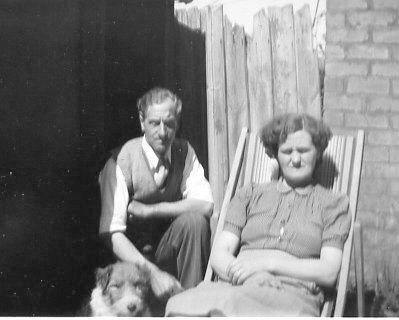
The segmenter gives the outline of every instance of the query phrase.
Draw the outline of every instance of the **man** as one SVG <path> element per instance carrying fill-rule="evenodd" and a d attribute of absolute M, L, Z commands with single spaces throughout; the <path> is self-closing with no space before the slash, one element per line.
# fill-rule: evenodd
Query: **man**
<path fill-rule="evenodd" d="M 204 171 L 192 147 L 187 141 L 175 138 L 182 107 L 181 100 L 167 89 L 155 88 L 144 94 L 137 104 L 141 126 L 144 136 L 128 141 L 108 160 L 100 174 L 101 204 L 100 234 L 108 243 L 117 259 L 144 264 L 150 269 L 152 277 L 152 286 L 156 296 L 168 298 L 176 289 L 195 287 L 203 278 L 210 250 L 210 237 L 209 220 L 213 207 L 213 200 L 209 183 L 204 176 Z"/>

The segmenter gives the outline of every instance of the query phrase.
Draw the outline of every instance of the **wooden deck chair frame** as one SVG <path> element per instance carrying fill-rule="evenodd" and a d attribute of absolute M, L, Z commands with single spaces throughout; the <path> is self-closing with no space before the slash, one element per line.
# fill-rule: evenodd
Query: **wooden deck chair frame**
<path fill-rule="evenodd" d="M 352 224 L 348 238 L 344 246 L 342 263 L 336 287 L 331 294 L 327 295 L 322 311 L 321 316 L 343 316 L 346 297 L 354 235 L 355 234 L 355 267 L 358 301 L 358 315 L 363 317 L 364 309 L 363 272 L 363 254 L 361 244 L 361 228 L 360 223 L 355 221 L 356 216 L 364 143 L 364 131 L 360 130 L 353 134 L 346 133 L 334 135 L 323 155 L 323 161 L 316 173 L 316 178 L 318 182 L 336 192 L 342 192 L 347 194 L 350 200 L 350 209 L 352 216 Z M 219 215 L 212 218 L 217 220 L 217 225 L 212 238 L 216 239 L 222 230 L 228 206 L 238 187 L 252 182 L 259 183 L 264 183 L 276 178 L 276 160 L 271 159 L 266 155 L 264 147 L 256 133 L 250 133 L 247 128 L 243 128 L 237 146 L 229 179 Z M 204 281 L 215 280 L 215 275 L 209 263 Z"/>

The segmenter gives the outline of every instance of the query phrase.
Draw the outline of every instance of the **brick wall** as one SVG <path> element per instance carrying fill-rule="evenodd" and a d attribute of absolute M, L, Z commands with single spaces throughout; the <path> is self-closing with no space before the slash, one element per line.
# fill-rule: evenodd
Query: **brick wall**
<path fill-rule="evenodd" d="M 327 0 L 326 65 L 324 108 L 324 120 L 334 128 L 364 129 L 366 134 L 364 158 L 358 210 L 358 218 L 362 221 L 366 280 L 366 286 L 373 287 L 378 273 L 382 273 L 384 264 L 399 269 L 399 182 L 399 0 Z"/>

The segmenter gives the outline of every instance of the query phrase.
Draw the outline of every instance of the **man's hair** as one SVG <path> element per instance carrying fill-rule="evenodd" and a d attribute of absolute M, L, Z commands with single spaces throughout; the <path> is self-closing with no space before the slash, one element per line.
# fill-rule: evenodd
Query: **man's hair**
<path fill-rule="evenodd" d="M 178 96 L 167 89 L 158 87 L 154 87 L 145 93 L 137 102 L 137 107 L 140 114 L 145 118 L 148 107 L 154 104 L 159 104 L 164 102 L 168 99 L 172 101 L 175 105 L 176 111 L 176 116 L 179 121 L 182 109 L 182 101 Z"/>
<path fill-rule="evenodd" d="M 301 113 L 300 114 L 288 113 L 274 118 L 261 129 L 260 136 L 263 143 L 269 155 L 277 159 L 279 146 L 285 142 L 289 134 L 294 133 L 298 131 L 303 130 L 309 133 L 316 148 L 316 149 L 320 158 L 327 146 L 332 134 L 331 129 L 321 121 L 307 114 Z"/>

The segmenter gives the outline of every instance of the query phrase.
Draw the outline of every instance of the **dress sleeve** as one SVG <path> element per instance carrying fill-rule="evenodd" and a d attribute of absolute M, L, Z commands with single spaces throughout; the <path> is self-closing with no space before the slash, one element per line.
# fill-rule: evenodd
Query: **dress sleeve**
<path fill-rule="evenodd" d="M 324 227 L 322 239 L 322 246 L 329 246 L 338 248 L 343 249 L 344 244 L 348 236 L 351 224 L 351 214 L 349 210 L 349 200 L 347 196 L 343 194 L 337 194 L 330 192 L 323 197 L 324 207 Z"/>
<path fill-rule="evenodd" d="M 129 195 L 126 183 L 122 171 L 113 159 L 109 159 L 105 165 L 99 176 L 99 180 L 101 195 L 101 211 L 99 231 L 100 234 L 119 232 L 126 232 L 127 212 L 127 207 L 129 203 Z"/>
<path fill-rule="evenodd" d="M 197 199 L 207 201 L 213 203 L 213 199 L 210 185 L 204 174 L 204 170 L 198 159 L 192 146 L 188 142 L 188 148 L 183 175 L 181 186 L 181 192 L 184 200 L 188 198 Z"/>
<path fill-rule="evenodd" d="M 223 230 L 229 231 L 235 234 L 240 238 L 241 237 L 241 233 L 246 223 L 247 217 L 247 210 L 249 205 L 253 190 L 253 186 L 251 185 L 242 188 L 237 191 L 235 195 L 232 199 L 228 207 L 227 211 L 224 225 Z"/>

